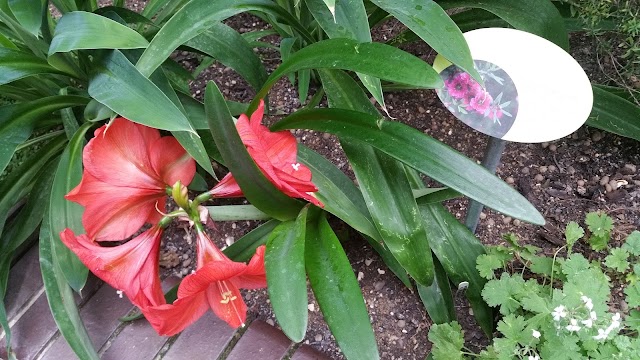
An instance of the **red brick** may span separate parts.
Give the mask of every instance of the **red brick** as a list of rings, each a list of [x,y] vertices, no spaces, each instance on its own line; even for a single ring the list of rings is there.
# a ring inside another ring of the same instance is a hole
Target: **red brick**
[[[11,329],[12,331],[12,347],[15,352],[18,359],[25,360],[33,359],[41,349],[56,332],[57,328],[54,320],[50,312],[49,306],[45,295],[43,292],[35,302],[14,325]],[[6,353],[5,337],[0,342],[0,358],[7,358]]]
[[[40,272],[38,247],[34,246],[11,268],[5,300],[7,316],[10,321],[16,316],[24,304],[38,294],[43,288],[43,280]]]
[[[322,353],[307,345],[303,345],[297,349],[297,350],[291,358],[291,360],[329,360],[331,359]]]
[[[248,360],[252,359],[269,360],[280,360],[286,353],[292,342],[282,332],[260,320],[257,320],[252,323],[247,331],[246,331],[228,356],[227,360]]]
[[[223,321],[218,318],[209,310],[206,314],[195,323],[184,330],[162,359],[165,360],[202,359],[217,359],[232,338],[235,330],[230,327]]]
[[[168,339],[167,337],[159,336],[145,319],[141,319],[133,322],[125,327],[111,343],[102,357],[103,360],[130,360],[153,359]]]
[[[115,289],[105,283],[85,304],[81,309],[80,314],[94,346],[96,350],[99,350],[113,332],[120,324],[119,318],[124,316],[134,307],[127,298],[120,298]],[[54,342],[44,355],[43,360],[73,359],[75,355],[64,338],[60,335]]]

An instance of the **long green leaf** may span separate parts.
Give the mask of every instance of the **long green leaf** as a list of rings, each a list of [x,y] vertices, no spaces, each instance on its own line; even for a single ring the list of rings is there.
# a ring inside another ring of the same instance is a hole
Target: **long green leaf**
[[[257,247],[266,243],[271,233],[281,222],[277,220],[273,219],[266,222],[245,235],[223,250],[226,256],[235,261],[241,262],[245,262],[249,261],[256,251]]]
[[[433,264],[429,244],[410,185],[408,181],[401,163],[383,153],[378,152],[374,148],[352,141],[342,141],[342,146],[350,162],[370,213],[378,230],[384,242],[398,261],[411,276],[420,284],[424,286],[430,286],[433,280]]]
[[[310,283],[324,317],[346,358],[350,360],[373,360],[380,359],[374,335],[361,291],[348,259],[339,241],[322,213],[319,217],[310,215],[311,219],[307,224],[305,248],[305,263]]]
[[[33,129],[37,122],[51,115],[52,112],[72,106],[84,105],[88,102],[87,98],[76,96],[49,96],[37,100],[16,104],[12,104],[0,107],[0,172],[4,170],[15,152],[17,147],[29,138]]]
[[[182,131],[195,132],[189,121],[185,116],[160,89],[144,76],[142,76],[123,54],[117,50],[112,52],[95,65],[89,84],[88,92],[94,99],[107,106],[115,112],[132,121],[155,128],[171,131]]]
[[[52,233],[50,226],[48,213],[51,209],[47,209],[40,232],[40,241],[39,245],[40,255],[40,265],[48,301],[54,319],[61,333],[67,341],[76,354],[81,359],[100,359],[93,346],[88,334],[81,319],[73,296],[73,292],[69,286],[61,269],[59,260],[54,249],[54,242],[56,239]]]
[[[80,11],[76,11],[65,14],[60,20],[56,27],[54,35],[49,50],[49,55],[60,52],[68,52],[73,50],[86,49],[125,49],[144,48],[148,46],[148,41],[141,35],[134,30],[111,19],[92,13]]]
[[[326,0],[306,0],[305,3],[318,23],[330,38],[347,38],[355,40],[362,43],[371,42],[371,35],[366,10],[361,0],[342,0],[337,2],[333,1],[333,11]],[[384,107],[384,100],[380,80],[366,74],[358,73],[358,76],[364,85],[374,97],[378,103]]]
[[[509,23],[515,28],[535,34],[545,38],[553,42],[567,51],[569,46],[569,41],[567,32],[564,24],[564,20],[557,9],[550,0],[533,0],[523,1],[501,0],[439,0],[438,2],[444,9],[461,8],[480,8],[495,14]]]
[[[299,145],[298,160],[307,166],[312,171],[312,181],[319,188],[315,195],[325,205],[324,210],[336,216],[353,228],[362,233],[367,241],[381,257],[390,270],[408,287],[412,286],[406,271],[398,262],[387,247],[382,243],[382,239],[373,223],[362,194],[351,180],[333,164],[323,157],[303,145]]]
[[[423,173],[465,195],[478,201],[491,208],[516,218],[536,224],[544,224],[544,218],[523,196],[478,164],[444,144],[413,128],[398,122],[388,121],[383,118],[353,111],[334,109],[300,110],[272,126],[273,131],[285,129],[303,128],[332,133],[346,140],[362,141]]]
[[[179,46],[210,28],[214,24],[238,13],[255,10],[283,19],[288,24],[296,28],[308,41],[312,40],[305,28],[301,26],[297,20],[281,7],[269,0],[220,0],[216,1],[206,0],[193,0],[188,3],[172,16],[152,40],[150,44],[136,65],[140,72],[146,76],[150,75]]]
[[[594,84],[593,88],[594,102],[592,111],[586,124],[603,130],[640,141],[640,107],[622,97],[617,95],[603,87]]]
[[[48,3],[44,0],[8,0],[7,2],[11,11],[19,23],[33,35],[38,36],[44,12],[46,8],[44,4]]]
[[[429,0],[406,0],[402,1],[388,0],[371,0],[374,4],[388,12],[410,29],[440,54],[456,65],[472,75],[478,82],[482,83],[482,79],[475,69],[468,46],[460,30],[447,14],[436,2]]]
[[[484,247],[473,234],[440,204],[425,204],[419,206],[424,222],[425,228],[430,235],[431,248],[452,281],[458,286],[463,282],[468,282],[468,287],[465,294],[469,300],[473,309],[474,315],[485,333],[490,337],[493,330],[493,314],[491,309],[484,301],[481,296],[481,292],[486,280],[481,277],[475,267],[477,256],[484,254]]]
[[[242,190],[244,195],[252,205],[269,215],[279,220],[288,220],[296,217],[303,206],[302,202],[293,199],[284,194],[267,179],[252,159],[241,140],[223,97],[214,82],[209,82],[206,88],[205,97],[205,109],[213,138],[227,166]]]
[[[267,220],[272,219],[268,215],[251,205],[222,205],[220,206],[206,206],[209,213],[210,217],[216,221],[230,221],[253,220]]]
[[[49,196],[54,173],[57,166],[57,161],[50,161],[37,175],[37,179],[34,184],[34,188],[39,191],[32,191],[26,203],[11,223],[6,226],[7,230],[2,235],[0,239],[0,277],[0,324],[5,332],[5,339],[7,346],[7,353],[11,353],[9,348],[11,344],[11,330],[9,326],[5,305],[3,301],[6,294],[8,279],[14,250],[30,237],[42,220],[47,201]]]
[[[443,86],[443,81],[431,66],[415,56],[389,45],[378,43],[359,43],[355,40],[345,39],[329,39],[308,46],[293,54],[270,75],[262,89],[257,94],[250,109],[256,106],[258,100],[266,96],[269,90],[277,81],[281,77],[289,73],[305,69],[345,69],[367,74],[386,80],[423,88],[438,88]],[[378,61],[383,58],[386,61]]]
[[[19,79],[38,74],[48,73],[55,74],[64,74],[63,72],[49,65],[49,63],[44,60],[29,53],[17,50],[13,50],[8,48],[0,47],[0,85],[6,84]]]
[[[448,276],[436,256],[433,260],[434,264],[434,280],[432,284],[427,287],[417,284],[418,293],[433,323],[440,324],[450,322],[456,320],[455,309]]]
[[[300,213],[295,221],[291,220],[280,224],[272,232],[267,243],[265,258],[265,266],[269,296],[275,315],[284,333],[295,342],[303,341],[307,329],[308,313],[308,305],[305,266],[305,240],[308,205]]]
[[[82,177],[82,152],[85,141],[84,136],[87,130],[91,127],[92,123],[85,123],[73,136],[63,154],[58,166],[52,188],[49,204],[49,223],[51,233],[53,237],[52,241],[53,251],[57,261],[60,265],[60,270],[69,284],[78,293],[84,287],[88,274],[88,270],[75,254],[62,243],[58,235],[66,228],[70,228],[76,234],[84,234],[84,228],[82,222],[83,207],[64,198],[66,194],[79,184]]]
[[[186,46],[193,48],[206,54],[214,58],[219,61],[224,65],[235,70],[239,74],[256,90],[260,89],[264,83],[267,77],[267,73],[262,63],[253,50],[240,34],[233,29],[223,23],[217,22],[207,30],[201,34],[185,43]]]

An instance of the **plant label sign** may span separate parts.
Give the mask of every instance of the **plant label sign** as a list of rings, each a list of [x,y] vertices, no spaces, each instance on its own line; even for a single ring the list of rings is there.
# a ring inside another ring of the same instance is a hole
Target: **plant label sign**
[[[438,54],[432,67],[439,72],[445,84],[436,94],[451,113],[466,124],[485,134],[508,141],[532,143],[550,141],[569,135],[576,130],[587,120],[593,106],[593,95],[590,81],[581,66],[564,50],[548,40],[523,31],[504,28],[483,28],[464,33],[471,52],[475,67],[483,79],[484,88],[468,74]]]

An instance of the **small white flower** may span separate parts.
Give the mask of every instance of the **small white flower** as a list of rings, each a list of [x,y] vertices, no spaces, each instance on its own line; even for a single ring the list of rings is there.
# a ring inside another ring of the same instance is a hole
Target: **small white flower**
[[[594,321],[597,320],[597,315],[595,311],[591,311],[590,314],[590,319]]]
[[[566,328],[567,330],[572,332],[579,331],[581,328],[578,324],[576,319],[571,319],[570,321],[570,325],[567,325]]]
[[[594,336],[593,335],[594,340],[602,340],[606,339],[608,335],[606,331],[602,329],[598,329],[598,335]]]
[[[620,312],[619,314],[618,312],[613,315],[612,320],[614,322],[618,322],[621,318]]]
[[[591,299],[586,296],[583,295],[581,298],[581,299],[585,304],[585,306],[590,312],[593,308],[593,304]]]
[[[563,305],[559,305],[561,306],[556,307],[552,313],[552,315],[555,321],[560,321],[560,319],[566,317],[567,315],[566,309]]]
[[[542,334],[538,331],[534,329],[532,331],[532,336],[537,339],[539,339],[541,335]]]
[[[589,319],[585,320],[581,321],[581,322],[585,327],[590,328],[593,326],[593,321],[592,319]]]
[[[540,359],[539,355],[535,354],[537,355],[530,355],[528,356],[528,360],[540,360]]]

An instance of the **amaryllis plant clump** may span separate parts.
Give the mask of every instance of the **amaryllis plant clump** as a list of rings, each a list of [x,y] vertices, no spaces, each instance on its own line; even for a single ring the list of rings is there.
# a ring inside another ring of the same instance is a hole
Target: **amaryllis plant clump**
[[[206,233],[205,228],[210,219],[206,209],[201,203],[214,197],[238,197],[243,195],[231,172],[211,190],[189,200],[187,188],[195,175],[196,164],[174,137],[161,135],[158,130],[119,117],[98,129],[83,151],[84,172],[80,184],[65,197],[86,207],[82,219],[86,234],[74,234],[72,230],[66,229],[60,233],[60,238],[94,274],[125,295],[139,308],[159,334],[172,335],[181,331],[200,317],[209,309],[234,328],[244,325],[247,308],[239,292],[239,288],[254,289],[266,287],[264,259],[265,247],[260,245],[248,264],[233,261],[221,252]],[[238,119],[237,128],[243,143],[258,166],[275,186],[288,196],[306,199],[316,205],[323,206],[312,194],[318,190],[311,181],[311,171],[297,161],[296,139],[287,131],[273,133],[261,124],[264,106],[262,102],[250,119],[244,114]],[[173,220],[187,221],[194,227],[197,234],[197,270],[185,277],[178,289],[177,300],[167,304],[160,285],[159,268],[159,253],[163,231]],[[179,209],[165,213],[168,194],[172,196]],[[146,226],[151,227],[131,239],[126,240]],[[113,246],[114,242],[125,242],[121,244]]]

